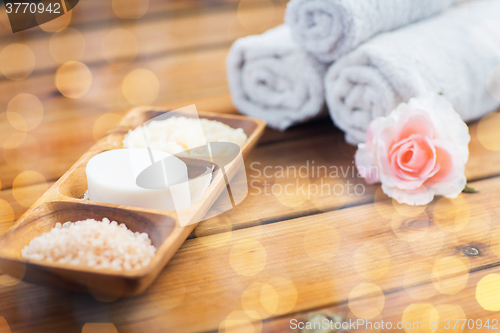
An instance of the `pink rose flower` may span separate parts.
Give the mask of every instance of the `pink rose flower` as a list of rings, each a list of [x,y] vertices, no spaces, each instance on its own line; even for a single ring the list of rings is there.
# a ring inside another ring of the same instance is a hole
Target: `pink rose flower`
[[[441,195],[450,198],[455,198],[462,192],[466,184],[464,172],[469,153],[468,148],[470,137],[467,126],[445,98],[437,94],[428,94],[420,97],[411,99],[408,103],[402,103],[386,117],[381,117],[372,121],[366,135],[366,142],[359,145],[355,156],[355,160],[359,175],[365,179],[368,184],[381,182],[383,192],[401,203],[412,205],[424,205],[432,201],[435,195]]]

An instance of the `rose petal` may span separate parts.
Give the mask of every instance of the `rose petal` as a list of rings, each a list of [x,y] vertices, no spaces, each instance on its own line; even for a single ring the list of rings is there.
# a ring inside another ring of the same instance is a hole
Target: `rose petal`
[[[432,120],[428,114],[424,111],[420,110],[408,110],[406,114],[401,117],[398,123],[399,127],[401,128],[398,134],[397,141],[407,138],[412,135],[419,134],[425,137],[431,138],[431,139],[435,137],[435,129]]]
[[[378,169],[373,163],[372,159],[368,151],[364,147],[364,145],[360,145],[355,155],[355,163],[359,173],[361,177],[363,177],[368,184],[374,184],[380,182],[379,174]]]
[[[460,154],[458,150],[455,145],[451,142],[446,140],[432,140],[436,150],[436,164],[440,166],[439,170],[432,178],[432,182],[445,182],[457,177],[457,175],[464,173],[464,162],[462,162]]]
[[[418,188],[411,191],[388,187],[382,184],[382,189],[385,194],[395,199],[398,203],[402,204],[415,205],[425,205],[431,202],[434,197],[434,193],[432,189],[429,189],[424,186]]]

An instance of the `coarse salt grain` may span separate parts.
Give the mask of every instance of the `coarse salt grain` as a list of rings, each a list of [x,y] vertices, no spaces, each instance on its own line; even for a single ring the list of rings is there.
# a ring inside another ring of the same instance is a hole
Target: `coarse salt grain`
[[[75,222],[57,223],[52,230],[33,239],[22,251],[22,257],[28,259],[39,261],[45,261],[62,264],[87,266],[98,269],[129,270],[139,269],[147,266],[155,255],[156,249],[152,244],[148,234],[130,231],[124,224],[123,225],[105,218],[101,221],[90,219]]]
[[[196,119],[181,117],[172,117],[164,120],[152,121],[143,127],[147,134],[150,148],[160,150],[171,154],[175,154],[205,145],[210,142],[229,142],[242,146],[247,139],[247,136],[242,128],[235,129],[219,121],[204,119],[206,118]],[[133,130],[130,130],[123,140],[123,144],[125,148],[148,148],[142,127],[139,127]],[[199,133],[193,128],[199,128],[199,123],[204,133]]]

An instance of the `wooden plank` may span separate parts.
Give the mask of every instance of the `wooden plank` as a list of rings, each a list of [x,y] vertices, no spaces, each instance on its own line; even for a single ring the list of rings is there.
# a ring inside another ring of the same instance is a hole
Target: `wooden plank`
[[[482,279],[491,274],[498,275],[500,271],[500,267],[497,265],[493,267],[486,267],[469,275],[465,286],[461,291],[450,295],[436,292],[432,296],[417,300],[414,296],[419,294],[423,289],[429,295],[429,291],[435,289],[431,281],[424,284],[388,292],[385,295],[385,306],[380,314],[374,318],[366,320],[358,329],[369,329],[371,325],[365,322],[370,321],[372,325],[376,322],[390,322],[394,332],[405,332],[400,329],[394,329],[399,322],[423,322],[421,332],[432,332],[428,328],[429,319],[434,324],[438,319],[438,332],[450,332],[489,331],[493,325],[498,329],[498,312],[485,310],[480,304],[476,293],[477,285]],[[262,332],[299,332],[299,329],[291,329],[297,323],[306,323],[316,315],[330,316],[335,315],[339,316],[346,322],[359,320],[350,309],[356,309],[356,305],[351,305],[347,302],[333,306],[319,309],[309,312],[291,314],[264,322]],[[479,319],[482,327],[488,320],[490,329],[479,327]],[[449,283],[454,283],[456,278],[443,279]],[[496,285],[492,285],[491,293],[497,293]],[[484,294],[480,293],[479,300],[484,299]],[[364,301],[368,304],[374,301],[369,299]],[[468,320],[474,320],[474,324]],[[469,323],[471,330],[467,327]],[[433,312],[433,316],[428,312]],[[434,316],[439,315],[439,319]],[[449,323],[450,327],[446,328]],[[383,326],[387,329],[387,325]]]
[[[76,318],[95,318],[114,323],[120,332],[134,332],[141,331],[156,332],[174,330],[178,332],[215,330],[234,310],[255,309],[264,320],[267,315],[264,311],[277,311],[269,316],[308,311],[346,302],[352,289],[364,281],[374,283],[384,292],[404,289],[405,271],[418,265],[435,265],[436,259],[449,258],[466,262],[472,273],[500,263],[493,250],[499,246],[500,241],[490,233],[500,227],[498,206],[500,177],[472,183],[481,192],[477,194],[461,195],[455,210],[449,211],[453,206],[441,202],[439,211],[432,204],[428,208],[427,215],[406,216],[398,215],[390,201],[385,201],[232,232],[187,240],[146,295],[134,298],[120,300],[108,305],[106,313],[99,313],[100,309],[92,309],[96,302],[87,297],[82,296],[86,305],[82,313],[75,313]],[[20,283],[15,289],[1,288],[0,293],[3,306],[23,301],[31,307],[37,307],[36,296],[45,289]],[[52,315],[64,320],[65,315],[57,316],[57,305],[67,302],[83,302],[79,296],[54,291],[47,299]],[[16,331],[29,331],[29,322],[21,322],[13,310],[7,310],[5,317]],[[280,302],[277,307],[273,300],[264,299],[264,306],[259,295],[263,284],[273,287]],[[460,285],[460,271],[439,269],[442,283],[447,278],[453,278],[454,286]],[[462,254],[466,246],[478,247],[481,255],[467,258]],[[420,285],[429,281],[426,274],[414,276],[410,285]],[[52,329],[53,319],[37,322],[38,327],[48,330]],[[417,214],[407,207],[403,210],[398,211],[411,215]],[[440,286],[444,292],[449,285],[445,283]]]

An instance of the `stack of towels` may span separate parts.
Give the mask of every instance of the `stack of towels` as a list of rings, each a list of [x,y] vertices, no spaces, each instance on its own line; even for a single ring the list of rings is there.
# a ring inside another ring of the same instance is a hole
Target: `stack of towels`
[[[285,17],[285,24],[259,35],[242,38],[234,42],[227,59],[227,74],[233,102],[242,113],[266,120],[270,127],[283,131],[291,126],[329,113],[335,124],[346,133],[346,141],[352,144],[363,142],[368,125],[374,118],[387,115],[400,103],[429,91],[443,94],[466,122],[476,119],[499,108],[500,102],[492,97],[487,88],[487,78],[491,70],[500,64],[500,0],[290,0]]]

